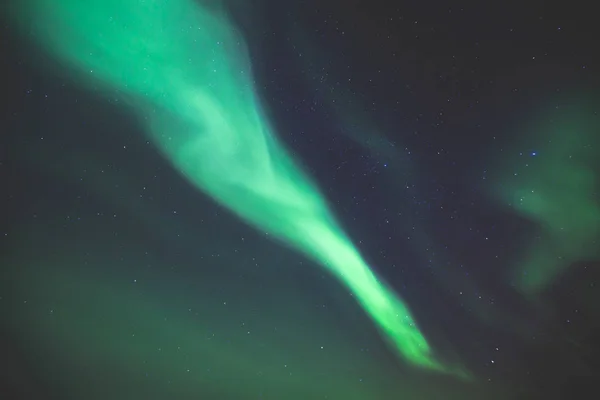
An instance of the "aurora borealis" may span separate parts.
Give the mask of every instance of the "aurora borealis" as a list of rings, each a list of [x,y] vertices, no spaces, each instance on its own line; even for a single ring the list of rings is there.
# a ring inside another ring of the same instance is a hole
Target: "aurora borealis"
[[[529,134],[524,136],[526,142],[536,141],[543,144],[525,154],[519,153],[520,163],[510,159],[510,165],[518,166],[511,174],[508,164],[500,169],[505,176],[499,179],[495,192],[502,203],[514,208],[517,212],[538,223],[540,229],[515,272],[517,287],[529,296],[537,294],[559,277],[562,271],[574,262],[584,259],[594,259],[600,255],[596,241],[600,232],[600,208],[597,200],[598,178],[594,165],[596,161],[595,149],[600,141],[596,124],[591,124],[583,111],[572,112],[538,126],[527,127]],[[532,144],[526,144],[522,148],[532,148]]]
[[[45,87],[43,96],[30,87],[23,92],[28,103],[4,118],[7,153],[1,167],[19,172],[5,175],[7,224],[2,246],[3,282],[0,299],[13,366],[7,380],[25,398],[45,391],[51,398],[366,399],[429,399],[530,398],[572,387],[569,373],[557,379],[563,366],[576,376],[593,376],[589,339],[596,328],[594,284],[600,231],[597,147],[599,122],[592,88],[555,91],[522,114],[523,105],[504,100],[505,120],[483,136],[478,129],[495,108],[480,110],[450,83],[427,87],[429,64],[411,53],[409,45],[388,59],[372,48],[372,61],[363,56],[374,40],[360,14],[386,15],[357,3],[339,15],[355,22],[342,29],[329,13],[322,28],[310,29],[312,14],[293,1],[288,9],[265,0],[253,8],[236,1],[166,0],[27,0],[9,5],[6,15],[22,85]],[[422,103],[432,105],[445,95],[444,109],[426,117],[407,100],[418,90]],[[354,61],[365,78],[363,83],[348,72]],[[383,75],[379,65],[399,66]],[[542,389],[549,375],[556,382]],[[269,29],[284,39],[270,39]]]
[[[142,118],[149,120],[152,140],[180,172],[196,186],[258,228],[273,234],[314,258],[344,282],[402,355],[413,363],[438,369],[443,368],[432,357],[428,344],[417,328],[408,308],[376,278],[331,215],[321,194],[300,170],[274,136],[255,98],[246,60],[238,60],[245,50],[226,20],[213,10],[201,7],[187,0],[171,1],[87,1],[73,0],[60,3],[37,1],[25,5],[20,18],[32,27],[32,36],[39,38],[53,54],[91,75],[88,79],[124,92],[130,91],[136,101],[149,103],[136,109]]]

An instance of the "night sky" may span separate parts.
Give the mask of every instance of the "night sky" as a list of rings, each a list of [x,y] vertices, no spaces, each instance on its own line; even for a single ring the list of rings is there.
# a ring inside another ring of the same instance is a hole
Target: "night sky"
[[[581,399],[595,397],[600,390],[600,244],[600,59],[595,38],[600,37],[596,14],[575,2],[552,6],[547,2],[406,2],[347,0],[236,1],[156,0],[145,2],[191,5],[209,20],[185,54],[179,42],[198,34],[192,14],[181,20],[164,16],[148,37],[141,36],[149,8],[121,9],[114,0],[106,0],[103,10],[74,5],[85,0],[59,0],[81,25],[56,24],[61,13],[44,10],[50,0],[23,0],[22,11],[3,8],[0,60],[3,81],[0,126],[0,358],[2,399],[209,399],[356,400],[503,399]],[[440,369],[418,364],[394,345],[367,305],[377,297],[345,282],[351,262],[322,261],[317,245],[335,261],[341,256],[324,236],[304,234],[331,226],[352,245],[372,271],[411,312],[410,327],[424,336]],[[126,25],[129,37],[101,35],[104,14],[142,23]],[[226,37],[234,27],[238,36],[216,62],[202,38]],[[199,71],[210,61],[218,63],[220,78],[211,81]],[[199,165],[194,171],[171,142],[180,144]],[[248,122],[257,108],[257,127],[268,127],[274,139]],[[264,133],[268,159],[256,149]],[[90,43],[107,52],[95,58]],[[207,102],[192,96],[203,91]],[[184,99],[197,101],[187,109]]]

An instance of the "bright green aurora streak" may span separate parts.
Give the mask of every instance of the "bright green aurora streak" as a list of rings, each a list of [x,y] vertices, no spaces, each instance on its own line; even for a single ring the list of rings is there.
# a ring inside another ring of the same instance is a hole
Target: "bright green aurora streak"
[[[188,180],[257,228],[270,232],[316,260],[344,282],[403,358],[415,365],[440,370],[446,370],[433,356],[429,345],[417,327],[408,309],[396,295],[378,280],[334,219],[318,190],[298,167],[277,139],[263,114],[254,89],[250,68],[243,41],[211,0],[210,6],[200,6],[190,0],[20,0],[16,16],[22,29],[56,58],[75,70],[82,86],[97,85],[107,91],[119,91],[129,96],[134,109],[147,126],[152,141]]]

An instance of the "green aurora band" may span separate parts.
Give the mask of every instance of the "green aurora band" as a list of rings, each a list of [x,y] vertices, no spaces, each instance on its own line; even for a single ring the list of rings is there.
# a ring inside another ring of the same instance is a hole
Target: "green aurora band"
[[[561,111],[554,111],[552,119],[544,118],[542,122],[532,123],[524,129],[528,134],[520,135],[511,152],[513,156],[502,155],[504,160],[497,168],[492,196],[504,206],[509,205],[513,211],[534,223],[536,227],[535,239],[529,243],[517,262],[512,279],[518,290],[528,297],[536,297],[553,284],[574,263],[597,259],[599,255],[597,242],[600,236],[600,205],[596,199],[598,162],[594,152],[599,143],[598,130],[600,122],[596,113],[580,106],[576,111],[569,106]],[[532,149],[527,152],[522,149]]]
[[[446,372],[451,371],[437,361],[405,304],[375,276],[333,217],[323,197],[276,138],[266,119],[254,88],[246,49],[240,36],[216,4],[199,5],[189,0],[25,0],[13,10],[22,31],[75,73],[79,84],[126,96],[133,109],[147,127],[150,138],[172,164],[194,185],[258,229],[269,232],[317,261],[342,281],[372,318],[401,357],[414,365]]]

